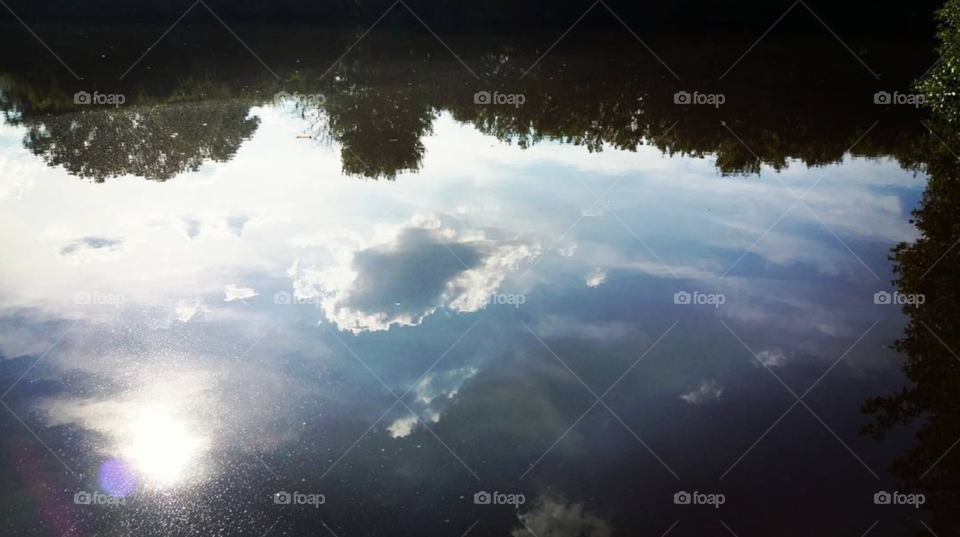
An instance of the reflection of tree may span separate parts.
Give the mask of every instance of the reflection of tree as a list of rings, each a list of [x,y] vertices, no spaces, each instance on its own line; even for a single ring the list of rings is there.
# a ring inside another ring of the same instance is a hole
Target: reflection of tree
[[[119,110],[74,106],[71,98],[77,87],[63,69],[46,73],[1,78],[0,107],[9,122],[28,126],[27,146],[50,163],[98,180],[127,172],[162,180],[197,166],[205,159],[226,160],[256,127],[256,119],[246,119],[246,107],[268,103],[276,90],[324,95],[327,101],[317,109],[298,111],[316,141],[341,145],[342,170],[346,175],[388,179],[420,169],[425,151],[423,142],[440,110],[498,140],[525,148],[547,141],[583,146],[593,153],[609,148],[631,151],[650,143],[665,153],[713,159],[723,175],[755,174],[765,167],[782,170],[796,159],[811,167],[837,163],[876,119],[877,107],[867,98],[851,103],[851,95],[871,95],[876,90],[860,76],[840,73],[826,90],[819,78],[779,73],[768,79],[731,79],[714,89],[704,73],[685,75],[684,83],[705,93],[724,92],[728,100],[721,108],[678,106],[672,100],[678,84],[658,65],[639,63],[621,48],[578,48],[579,55],[550,54],[525,78],[520,75],[540,56],[522,43],[504,45],[491,54],[488,41],[453,43],[482,81],[478,82],[443,49],[440,61],[425,50],[438,46],[434,38],[404,40],[401,48],[395,35],[370,35],[330,72],[280,64],[272,66],[285,77],[279,83],[267,72],[241,77],[234,70],[208,75],[204,63],[179,66],[175,77],[164,70],[148,81],[112,88],[129,98]],[[854,156],[912,158],[910,140],[920,128],[916,110],[898,106],[855,147]],[[525,96],[523,106],[475,104],[473,95],[480,90]],[[805,61],[817,65],[835,57],[833,49],[808,52]],[[253,35],[255,48],[282,41],[275,34]],[[195,34],[196,44],[213,45]],[[804,99],[781,99],[792,94],[804,95]],[[99,152],[80,150],[99,146]]]
[[[344,174],[350,175],[392,179],[399,173],[419,170],[424,154],[422,138],[430,133],[434,115],[425,97],[413,91],[400,88],[363,85],[332,94],[327,103],[332,137],[342,145],[341,155]]]
[[[204,102],[120,108],[93,108],[77,113],[37,116],[22,121],[29,128],[23,142],[27,149],[40,156],[51,166],[62,166],[71,173],[100,182],[110,177],[133,175],[162,182],[186,171],[196,171],[204,161],[226,162],[234,155],[243,141],[251,136],[259,124],[256,118],[247,118],[248,105],[231,102]]]
[[[912,244],[903,243],[894,248],[892,257],[898,277],[894,282],[900,293],[925,295],[925,303],[919,307],[904,306],[909,319],[904,335],[892,347],[908,356],[903,372],[913,385],[891,395],[869,399],[863,406],[864,412],[875,416],[875,422],[865,427],[863,432],[881,438],[898,423],[907,424],[920,419],[924,420],[917,433],[915,445],[895,460],[892,469],[908,488],[924,490],[927,496],[925,508],[932,510],[935,516],[933,529],[940,535],[956,535],[960,530],[960,449],[949,450],[960,438],[960,360],[955,353],[960,352],[960,248],[955,248],[960,237],[960,170],[956,156],[931,135],[919,147],[916,157],[925,164],[930,180],[919,208],[913,212],[915,223],[922,235]],[[932,127],[947,144],[960,141],[957,131],[935,122]]]
[[[892,250],[897,278],[894,283],[901,294],[923,294],[926,303],[918,307],[904,306],[909,319],[903,337],[893,343],[894,349],[908,355],[903,370],[912,385],[890,395],[867,399],[862,410],[876,419],[861,431],[880,439],[896,425],[921,420],[914,445],[894,461],[892,471],[908,488],[923,490],[927,497],[925,508],[934,512],[933,530],[941,535],[960,535],[960,449],[954,449],[960,439],[960,364],[960,250],[960,160],[949,146],[960,147],[960,131],[956,122],[960,117],[960,100],[956,97],[960,86],[960,48],[960,0],[949,0],[938,16],[942,25],[939,32],[941,60],[928,76],[915,85],[923,91],[927,104],[939,115],[930,124],[931,132],[918,143],[911,144],[911,150],[900,155],[901,164],[908,168],[926,171],[930,178],[920,206],[912,213],[921,237],[911,244],[901,243]]]

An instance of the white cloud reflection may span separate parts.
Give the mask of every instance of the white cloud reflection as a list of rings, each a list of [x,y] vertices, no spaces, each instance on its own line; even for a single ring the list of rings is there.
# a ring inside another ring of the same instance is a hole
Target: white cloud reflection
[[[678,397],[691,405],[696,405],[714,402],[720,399],[724,391],[724,387],[717,381],[712,379],[706,379],[701,382],[699,387],[688,392]]]
[[[466,381],[476,376],[479,371],[476,367],[468,366],[439,373],[430,373],[418,382],[413,391],[416,395],[414,406],[421,417],[435,423],[439,422],[443,411],[449,402],[458,395],[460,389]],[[412,415],[399,418],[387,428],[392,438],[402,438],[410,435],[414,430],[419,420]]]
[[[610,537],[613,533],[613,528],[611,522],[586,511],[583,504],[577,503],[569,503],[561,499],[546,497],[538,497],[533,503],[531,509],[525,512],[518,513],[518,518],[525,525],[515,529],[511,532],[513,537],[519,537],[529,535],[531,530],[536,535],[564,537]]]
[[[448,219],[449,226],[441,228],[438,217],[417,219],[396,229],[395,234],[384,243],[351,249],[340,244],[330,253],[334,263],[317,269],[299,260],[287,272],[293,279],[294,295],[301,300],[317,299],[327,319],[335,322],[339,329],[355,332],[388,330],[392,326],[416,326],[442,306],[460,313],[475,312],[487,306],[491,293],[495,292],[508,275],[539,254],[540,246],[510,238],[488,239],[485,232],[464,227],[456,220]],[[442,240],[437,234],[448,231]]]
[[[227,284],[224,289],[225,296],[224,301],[229,302],[236,300],[241,300],[257,296],[258,294],[254,289],[250,288],[242,287],[232,284]]]

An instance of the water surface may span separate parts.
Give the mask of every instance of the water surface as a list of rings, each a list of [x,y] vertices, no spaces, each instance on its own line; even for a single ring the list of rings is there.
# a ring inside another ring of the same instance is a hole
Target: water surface
[[[873,493],[899,486],[889,466],[910,440],[910,430],[898,430],[879,443],[857,432],[871,420],[860,411],[865,399],[902,388],[904,355],[890,348],[908,321],[899,305],[877,304],[876,293],[895,293],[891,249],[923,236],[911,216],[931,190],[930,168],[953,166],[936,124],[915,107],[875,105],[875,91],[906,91],[918,68],[934,61],[923,43],[868,47],[856,58],[830,38],[804,43],[772,39],[719,80],[750,42],[656,42],[661,63],[635,41],[589,46],[575,36],[524,74],[552,41],[469,38],[448,43],[460,60],[428,36],[413,40],[378,34],[335,64],[351,41],[290,32],[286,42],[245,34],[266,65],[237,49],[218,61],[218,50],[241,44],[204,37],[215,28],[191,26],[116,80],[142,49],[121,50],[105,32],[87,32],[88,50],[112,50],[130,61],[73,60],[88,74],[76,81],[56,63],[16,61],[1,75],[0,206],[0,317],[4,531],[19,535],[464,535],[643,535],[762,534],[861,533],[900,534],[923,528],[913,508],[874,505]],[[77,91],[125,94],[121,107],[73,104]],[[675,504],[680,491],[725,495],[721,507]],[[725,95],[721,106],[675,104],[679,91]],[[476,504],[475,493],[523,494],[521,506]],[[277,492],[324,495],[322,506],[277,504]],[[522,106],[475,103],[479,91],[525,96]],[[123,497],[124,505],[88,505],[74,501],[81,491]],[[323,97],[309,103],[274,100],[279,91]],[[950,280],[943,266],[930,278]],[[878,83],[869,69],[891,74]]]

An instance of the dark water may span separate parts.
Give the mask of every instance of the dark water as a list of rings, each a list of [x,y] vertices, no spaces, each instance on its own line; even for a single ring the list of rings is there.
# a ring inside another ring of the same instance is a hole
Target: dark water
[[[955,421],[915,440],[916,426],[895,428],[880,442],[871,437],[864,401],[903,389],[907,355],[953,361],[958,262],[949,247],[956,235],[956,136],[951,126],[908,104],[875,104],[875,92],[911,95],[910,84],[937,60],[930,42],[840,42],[831,35],[764,40],[739,61],[757,37],[687,40],[573,33],[545,56],[558,34],[439,40],[432,36],[267,28],[187,25],[175,29],[143,57],[165,27],[35,27],[59,60],[20,26],[5,27],[2,40],[19,51],[0,62],[0,252],[0,376],[3,534],[7,535],[528,535],[545,536],[672,535],[905,535],[941,523],[940,535],[954,535]],[[926,507],[874,504],[877,491],[926,492]],[[521,506],[477,504],[480,491],[524,496]],[[678,505],[675,494],[723,495],[723,505]],[[74,104],[77,92],[121,96],[124,104]],[[894,292],[925,295],[919,308],[881,303]],[[122,506],[86,504],[78,493],[108,495]],[[714,104],[675,104],[677,92],[695,93]],[[476,104],[483,91],[502,96],[503,103]],[[954,363],[927,376],[957,374]]]

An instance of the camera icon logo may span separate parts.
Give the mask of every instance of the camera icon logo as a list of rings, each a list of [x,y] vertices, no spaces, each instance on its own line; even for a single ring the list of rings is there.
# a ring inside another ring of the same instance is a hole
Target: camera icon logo
[[[91,504],[92,496],[87,491],[81,491],[74,494],[74,503],[80,505],[87,505]]]
[[[291,294],[285,291],[281,291],[274,294],[274,304],[285,305],[291,304],[292,300]]]
[[[675,104],[691,104],[691,94],[685,91],[681,91],[674,94],[674,100]]]
[[[74,303],[82,305],[91,303],[91,294],[87,292],[79,292],[74,295]]]
[[[879,104],[883,105],[891,103],[891,95],[885,91],[881,91],[874,94],[874,100],[875,104]]]
[[[91,96],[87,91],[81,91],[74,94],[74,104],[91,104]]]
[[[874,503],[880,505],[886,505],[891,504],[891,494],[885,491],[881,491],[874,494]]]
[[[691,296],[689,292],[681,291],[674,294],[674,304],[691,304]]]
[[[881,291],[874,294],[874,304],[882,304],[886,305],[891,303],[891,296],[889,292]]]
[[[691,504],[691,494],[684,491],[681,491],[674,494],[674,503],[678,505],[687,505]]]
[[[491,504],[491,494],[484,491],[481,491],[474,494],[474,500],[475,504],[480,505],[487,505]]]
[[[281,491],[274,494],[274,503],[280,505],[287,505],[291,504],[292,500],[292,496],[289,492]]]
[[[480,104],[484,105],[489,104],[492,102],[490,93],[486,91],[481,91],[474,94],[474,104]]]

